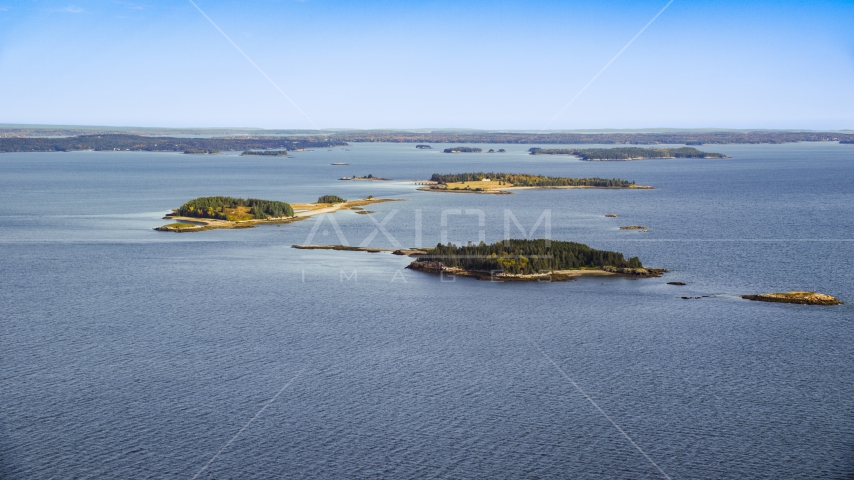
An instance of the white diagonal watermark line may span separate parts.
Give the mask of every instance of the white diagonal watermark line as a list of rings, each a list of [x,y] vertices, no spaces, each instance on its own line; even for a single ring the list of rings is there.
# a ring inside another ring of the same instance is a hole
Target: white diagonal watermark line
[[[304,372],[305,368],[303,368],[274,395],[239,431],[198,471],[191,479],[194,480],[199,477],[222,452],[266,409],[272,402],[276,400],[279,395]]]
[[[672,480],[670,476],[666,474],[660,466],[654,462],[638,444],[618,425],[614,421],[585,391],[581,389],[579,385],[540,347],[538,343],[534,342],[528,334],[523,329],[523,333],[526,337],[537,349],[560,373],[574,388],[606,418],[642,455],[645,458],[660,472],[662,476],[669,480]]]
[[[633,37],[633,38],[584,86],[545,126],[542,130],[546,130],[580,95],[606,70],[631,44],[672,4],[674,0],[670,0],[634,37]]]
[[[188,0],[229,42],[253,65],[253,67],[261,73],[273,87],[291,103],[317,130],[321,130],[315,122],[289,97],[264,71],[238,46],[213,20],[192,0]]]

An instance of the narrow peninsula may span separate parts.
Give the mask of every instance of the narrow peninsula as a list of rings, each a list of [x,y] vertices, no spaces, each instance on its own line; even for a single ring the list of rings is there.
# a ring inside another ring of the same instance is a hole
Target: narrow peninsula
[[[621,189],[649,189],[653,187],[637,185],[633,182],[620,179],[588,178],[553,177],[529,174],[525,174],[485,172],[449,174],[433,174],[429,182],[424,182],[425,186],[417,189],[423,191],[460,193],[499,194],[511,194],[509,190],[532,189],[602,188]]]
[[[419,257],[407,267],[414,270],[451,276],[467,276],[482,280],[505,281],[565,281],[581,276],[659,277],[668,270],[645,268],[637,257],[625,259],[622,253],[595,249],[583,244],[572,242],[538,239],[534,240],[507,240],[487,245],[482,242],[478,245],[460,246],[439,244],[434,248],[425,250],[427,254]]]
[[[575,156],[587,161],[627,161],[645,159],[688,158],[700,158],[704,159],[717,158],[728,158],[724,155],[719,153],[703,152],[692,147],[672,148],[647,148],[631,147],[584,149],[546,149],[533,147],[528,150],[531,155],[566,155]]]

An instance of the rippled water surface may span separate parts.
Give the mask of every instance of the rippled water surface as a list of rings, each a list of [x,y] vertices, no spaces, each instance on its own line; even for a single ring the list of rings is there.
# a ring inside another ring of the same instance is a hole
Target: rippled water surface
[[[527,145],[482,146],[509,150],[504,154],[445,154],[415,149],[411,144],[360,144],[280,158],[97,152],[0,154],[0,382],[0,478],[514,478],[850,478],[854,461],[854,145],[822,144],[703,146],[731,156],[724,160],[655,160],[628,162],[582,162],[569,157],[526,156]],[[662,279],[584,279],[574,282],[509,284],[460,279],[452,282],[404,269],[410,259],[385,253],[295,250],[293,243],[346,243],[385,247],[503,239],[506,225],[514,238],[522,236],[516,220],[528,235],[542,236],[549,223],[552,237],[639,256],[645,265],[671,269]],[[288,225],[179,234],[156,232],[164,213],[199,195],[226,195],[306,202],[326,193],[353,199],[370,195],[403,200],[370,206],[372,217],[345,211]],[[570,176],[620,177],[655,186],[655,190],[530,190],[508,195],[419,193],[409,180],[476,169]],[[794,289],[816,290],[842,298],[845,306],[817,307],[749,302],[735,295]],[[342,182],[337,177],[368,174],[395,179],[390,182]],[[618,230],[621,225],[648,225],[648,233]]]

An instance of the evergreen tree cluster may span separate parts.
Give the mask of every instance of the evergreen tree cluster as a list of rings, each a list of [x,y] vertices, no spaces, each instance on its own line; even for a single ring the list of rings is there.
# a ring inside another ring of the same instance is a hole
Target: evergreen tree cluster
[[[490,271],[498,270],[513,274],[535,274],[546,272],[584,268],[602,268],[606,266],[636,268],[643,268],[637,256],[626,260],[622,253],[595,249],[580,243],[560,241],[551,241],[543,239],[525,240],[514,239],[494,243],[488,245],[482,242],[478,245],[462,246],[439,244],[429,251],[429,256],[421,257],[417,261],[438,261],[447,267],[454,267],[470,270]]]
[[[325,195],[318,198],[317,203],[331,203],[329,204],[343,203],[347,201],[339,196],[335,195]]]
[[[511,184],[515,186],[548,187],[559,186],[627,187],[634,185],[635,181],[629,181],[618,179],[606,179],[597,177],[587,178],[553,177],[528,174],[498,173],[492,172],[488,173],[478,172],[474,173],[448,174],[433,174],[431,180],[441,184],[464,182],[478,182],[487,178],[500,184]]]
[[[181,206],[176,213],[181,216],[222,219],[228,220],[226,208],[250,207],[249,213],[256,219],[261,219],[287,217],[294,217],[294,211],[290,204],[284,202],[256,199],[247,199],[219,196],[212,197],[201,197],[190,201]]]
[[[528,149],[531,155],[574,155],[586,160],[623,160],[657,158],[725,158],[725,155],[719,153],[703,152],[692,147],[670,148],[650,148],[630,147],[587,149],[544,149],[535,147]]]

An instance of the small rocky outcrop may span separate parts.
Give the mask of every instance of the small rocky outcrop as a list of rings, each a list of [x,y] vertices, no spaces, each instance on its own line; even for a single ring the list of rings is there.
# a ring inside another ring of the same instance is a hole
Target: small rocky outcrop
[[[668,286],[669,285],[683,286],[687,284],[683,282],[682,282],[675,281],[671,282],[667,282]]]
[[[642,277],[658,277],[667,272],[667,269],[636,268],[624,267],[605,266],[602,270],[612,273]]]
[[[612,218],[616,218],[617,216],[617,214],[609,213],[610,214],[606,214],[605,217]]]
[[[791,292],[782,292],[752,295],[742,295],[741,298],[756,301],[813,305],[838,305],[843,303],[832,296],[815,292],[793,291]]]
[[[418,256],[424,256],[428,254],[426,251],[418,249],[399,249],[393,251],[392,254],[396,255],[417,257]]]

